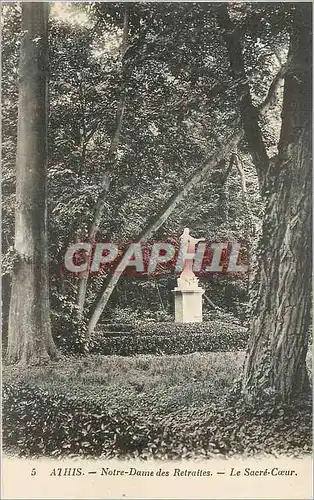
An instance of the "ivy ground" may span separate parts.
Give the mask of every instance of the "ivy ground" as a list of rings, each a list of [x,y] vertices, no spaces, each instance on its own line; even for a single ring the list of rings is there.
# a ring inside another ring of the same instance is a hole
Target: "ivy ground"
[[[187,355],[121,357],[96,355],[92,356],[63,358],[47,367],[20,368],[16,367],[5,367],[3,375],[3,449],[24,456],[86,456],[130,458],[206,458],[241,455],[255,456],[263,454],[298,456],[309,453],[311,448],[311,401],[305,401],[294,407],[265,405],[261,408],[244,406],[238,399],[232,396],[232,388],[240,374],[245,354],[241,352],[226,352],[222,353],[195,353]]]

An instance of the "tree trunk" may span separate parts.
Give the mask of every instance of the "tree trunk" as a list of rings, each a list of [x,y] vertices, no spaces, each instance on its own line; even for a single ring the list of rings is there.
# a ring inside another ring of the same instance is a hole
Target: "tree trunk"
[[[161,208],[159,212],[151,219],[143,230],[134,240],[140,243],[146,242],[162,225],[167,219],[176,207],[187,195],[192,188],[196,185],[218,164],[225,163],[224,158],[234,152],[243,135],[242,129],[236,128],[230,136],[228,140],[224,141],[224,146],[194,172],[187,180],[183,188],[174,193],[169,199]],[[88,324],[88,332],[90,336],[93,333],[103,311],[114,289],[120,278],[120,274],[112,270],[108,275]]]
[[[121,54],[121,62],[122,66],[121,73],[121,92],[119,101],[117,106],[116,117],[116,125],[114,133],[112,137],[108,153],[107,166],[102,179],[100,192],[95,206],[93,218],[89,231],[88,237],[88,241],[93,244],[97,235],[104,210],[104,205],[110,184],[110,173],[114,168],[116,151],[119,145],[125,107],[125,89],[122,87],[125,85],[126,71],[124,60],[124,55],[127,49],[129,32],[129,5],[125,3],[124,10],[124,19],[122,41],[120,50]],[[84,307],[89,275],[89,269],[81,278],[78,293],[77,303],[80,317],[83,316]]]
[[[278,147],[278,158],[268,179],[267,187],[269,192],[266,208],[260,249],[257,296],[251,324],[251,333],[242,382],[242,391],[247,401],[255,401],[262,397],[271,395],[285,402],[290,402],[309,390],[309,382],[306,367],[306,359],[310,321],[311,291],[311,212],[312,202],[311,184],[312,180],[311,135],[312,86],[311,77],[312,60],[311,35],[311,4],[302,3],[294,5],[295,13],[290,44],[291,67],[285,79],[281,135]]]
[[[234,163],[234,154],[232,153],[230,157],[229,164],[223,176],[221,176],[221,172],[216,184],[216,191],[218,195],[218,204],[220,208],[219,213],[218,220],[218,224],[228,223],[229,217],[229,189],[227,183],[230,174]]]
[[[9,318],[7,360],[11,363],[19,362],[33,364],[45,362],[56,355],[56,349],[51,334],[49,300],[49,288],[46,221],[47,216],[46,193],[47,149],[47,97],[48,51],[48,4],[41,2],[35,3],[22,2],[22,25],[23,39],[21,45],[19,71],[18,137],[17,142],[16,181],[15,246],[16,257],[13,272]]]

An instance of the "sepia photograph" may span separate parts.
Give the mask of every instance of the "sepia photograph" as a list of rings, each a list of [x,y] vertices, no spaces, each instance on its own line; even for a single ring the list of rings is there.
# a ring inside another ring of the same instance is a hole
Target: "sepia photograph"
[[[2,498],[127,498],[160,499],[311,498],[312,472],[312,2],[171,2],[43,1],[1,2],[2,220],[2,456],[4,460]]]

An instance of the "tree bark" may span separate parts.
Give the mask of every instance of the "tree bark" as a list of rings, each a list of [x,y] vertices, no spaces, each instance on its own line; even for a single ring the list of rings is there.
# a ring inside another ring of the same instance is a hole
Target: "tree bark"
[[[134,240],[140,243],[144,243],[159,229],[180,202],[186,197],[190,190],[202,180],[217,164],[224,163],[224,158],[232,153],[236,148],[243,135],[242,129],[236,128],[231,136],[224,142],[224,146],[219,150],[208,160],[195,171],[187,180],[183,188],[174,193],[162,207],[158,213],[154,215],[143,230]],[[88,324],[88,334],[91,335],[93,333],[103,311],[112,293],[120,278],[120,274],[112,270],[109,273],[105,281]]]
[[[312,163],[311,124],[312,92],[311,70],[312,66],[311,27],[311,4],[301,3],[294,6],[294,21],[291,34],[289,56],[292,65],[285,79],[281,135],[278,147],[278,158],[267,180],[267,186],[269,193],[266,205],[259,259],[259,270],[256,283],[258,287],[251,325],[251,332],[242,382],[242,391],[246,399],[252,402],[271,395],[285,402],[290,402],[309,391],[309,381],[306,366],[310,320],[311,292],[311,271]]]
[[[9,317],[7,359],[9,363],[37,364],[48,361],[57,354],[52,337],[50,323],[47,241],[47,211],[46,188],[47,166],[47,131],[48,45],[48,5],[44,2],[32,3],[22,2],[22,26],[23,38],[21,44],[19,71],[18,137],[17,142],[15,237],[15,247],[16,257],[13,272]]]

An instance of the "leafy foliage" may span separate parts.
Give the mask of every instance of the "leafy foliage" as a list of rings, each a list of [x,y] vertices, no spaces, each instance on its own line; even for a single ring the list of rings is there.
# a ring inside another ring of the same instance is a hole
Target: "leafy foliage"
[[[66,16],[53,14],[50,24],[50,106],[49,129],[48,210],[51,301],[54,318],[63,315],[62,297],[67,295],[69,302],[76,303],[78,280],[64,273],[62,268],[65,249],[74,240],[86,237],[92,218],[96,199],[101,190],[101,180],[105,171],[109,171],[111,182],[106,199],[98,237],[126,242],[133,238],[149,219],[209,154],[213,152],[235,115],[236,97],[227,88],[231,83],[226,56],[215,22],[215,8],[210,5],[169,4],[165,7],[157,4],[131,4],[129,47],[122,61],[119,50],[124,4],[107,4],[71,6],[72,21]],[[254,223],[246,208],[241,190],[241,181],[234,167],[223,190],[220,183],[224,172],[218,169],[207,181],[193,190],[187,203],[179,206],[156,235],[158,239],[179,234],[184,226],[189,226],[211,240],[222,238],[242,239],[250,245]],[[12,266],[10,249],[13,242],[14,193],[14,173],[17,103],[17,69],[19,41],[20,9],[13,6],[5,6],[3,39],[5,52],[3,73],[4,117],[4,225],[3,252],[5,256],[4,271],[9,279]],[[256,177],[244,144],[240,152],[246,174],[251,210],[258,219],[261,213]],[[115,125],[115,115],[121,92],[125,93],[126,105],[121,138],[113,167],[109,160],[108,152]],[[89,280],[86,308],[86,316],[99,291],[104,277]],[[127,294],[130,302],[137,297],[136,286]],[[272,75],[268,74],[261,84],[263,94]],[[86,16],[85,22],[72,22],[78,13]],[[257,65],[255,69],[257,83],[262,67]],[[254,56],[257,60],[260,47],[254,44]],[[110,309],[121,306],[119,296]],[[270,63],[270,74],[275,71]],[[123,79],[121,65],[125,68]],[[258,11],[257,18],[263,14]]]
[[[130,356],[140,354],[187,354],[195,352],[211,352],[237,350],[245,349],[247,342],[247,333],[246,329],[239,326],[216,321],[205,323],[185,324],[165,323],[155,323],[153,322],[138,324],[132,329],[121,331],[108,331],[103,333],[99,332],[91,339],[89,346],[89,352],[97,354]]]
[[[3,439],[4,447],[16,446],[21,456],[100,456],[104,458],[129,457],[172,459],[201,457],[208,458],[220,456],[231,456],[239,454],[252,456],[264,453],[296,455],[311,452],[311,405],[305,402],[296,406],[267,407],[255,409],[242,405],[240,401],[234,405],[218,404],[209,404],[200,409],[190,408],[164,416],[155,414],[143,417],[135,408],[129,413],[122,411],[109,412],[103,401],[78,400],[62,394],[52,395],[45,390],[25,385],[12,385],[4,389],[3,398]]]
[[[58,307],[51,312],[51,317],[53,336],[57,346],[63,353],[73,354],[74,353],[83,353],[87,352],[86,322],[84,318],[80,318],[77,311],[77,306],[65,296],[60,295],[58,298],[59,302]]]

